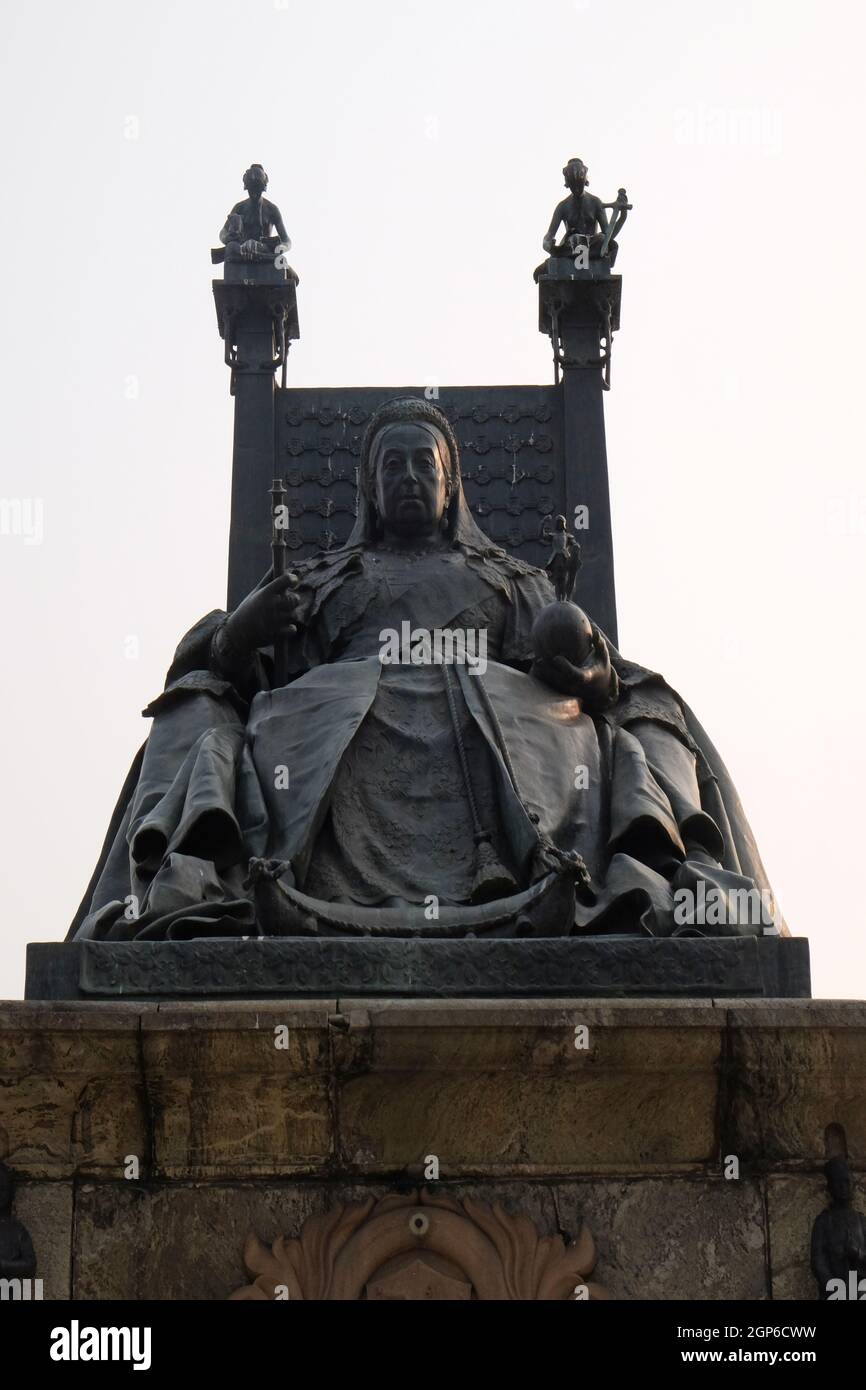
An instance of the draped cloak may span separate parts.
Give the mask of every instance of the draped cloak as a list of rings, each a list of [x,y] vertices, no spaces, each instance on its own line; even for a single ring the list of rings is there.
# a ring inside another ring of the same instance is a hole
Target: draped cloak
[[[533,618],[555,597],[547,576],[491,545],[468,518],[460,490],[447,547],[412,560],[376,545],[360,523],[348,545],[299,566],[299,635],[292,642],[289,682],[273,690],[267,652],[227,669],[212,640],[227,615],[209,613],[180,642],[162,694],[144,712],[155,720],[150,736],[126,779],[101,857],[69,936],[94,939],[173,938],[261,933],[248,871],[251,858],[283,861],[298,888],[312,900],[371,908],[418,908],[434,895],[443,905],[468,903],[474,857],[472,803],[519,894],[536,880],[539,841],[583,858],[592,883],[575,901],[574,932],[674,935],[674,893],[703,882],[721,890],[770,891],[758,852],[725,766],[687,706],[660,676],[610,651],[620,690],[614,706],[596,716],[531,675]],[[408,621],[414,629],[484,632],[487,662],[477,665],[383,664],[381,635]],[[762,924],[687,930],[760,934]],[[468,791],[457,743],[462,743],[472,784]]]

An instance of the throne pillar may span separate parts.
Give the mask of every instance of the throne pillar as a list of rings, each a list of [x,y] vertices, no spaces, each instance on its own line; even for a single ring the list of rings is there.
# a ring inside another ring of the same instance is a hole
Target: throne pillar
[[[553,351],[554,381],[562,396],[562,470],[565,492],[565,514],[569,530],[574,530],[583,545],[585,537],[593,542],[584,548],[584,561],[592,570],[581,576],[581,588],[599,596],[592,613],[611,640],[617,640],[612,534],[604,411],[604,392],[610,390],[612,335],[620,326],[622,276],[611,274],[605,262],[590,262],[591,269],[576,270],[570,258],[553,256],[535,273],[539,289],[539,330],[550,338]]]
[[[289,345],[299,337],[296,289],[298,278],[278,254],[272,262],[225,260],[223,279],[212,281],[218,327],[224,346],[224,360],[231,373],[230,389],[235,401],[231,509],[231,533],[240,545],[260,550],[271,525],[269,497],[264,489],[251,487],[249,480],[273,476],[275,451],[275,374],[279,369],[284,389]],[[228,607],[236,606],[249,587],[233,560],[239,551],[237,543],[230,550],[228,581]],[[212,259],[221,258],[223,251],[212,251]]]

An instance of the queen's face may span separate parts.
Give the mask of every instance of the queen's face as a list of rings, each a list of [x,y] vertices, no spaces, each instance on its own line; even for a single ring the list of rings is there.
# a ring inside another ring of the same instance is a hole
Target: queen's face
[[[376,500],[385,533],[403,537],[421,537],[436,533],[445,510],[447,495],[447,474],[441,445],[436,434],[421,426],[406,424],[386,426],[378,442],[378,456],[376,470]]]

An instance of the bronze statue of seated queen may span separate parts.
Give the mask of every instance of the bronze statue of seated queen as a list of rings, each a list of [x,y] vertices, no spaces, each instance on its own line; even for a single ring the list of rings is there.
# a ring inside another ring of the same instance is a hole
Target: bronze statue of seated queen
[[[356,524],[347,542],[274,579],[270,573],[232,613],[212,612],[182,638],[162,693],[147,709],[154,727],[125,785],[90,897],[75,926],[78,938],[117,940],[269,935],[441,936],[611,934],[666,936],[696,929],[676,925],[674,895],[702,881],[725,891],[767,887],[752,838],[723,765],[691,712],[658,675],[623,659],[578,607],[556,601],[548,576],[498,548],[475,524],[464,498],[457,441],[445,414],[424,398],[400,398],[377,409],[363,439]],[[274,682],[273,644],[288,648],[287,679]],[[712,931],[760,934],[761,926]]]

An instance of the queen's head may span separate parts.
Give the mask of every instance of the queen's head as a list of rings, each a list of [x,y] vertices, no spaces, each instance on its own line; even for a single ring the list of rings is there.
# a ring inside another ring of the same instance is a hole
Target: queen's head
[[[486,555],[504,553],[476,526],[463,493],[458,442],[452,425],[442,409],[424,397],[398,397],[384,403],[375,410],[364,433],[361,449],[357,520],[345,548],[374,547],[386,540],[412,540],[454,547]]]

